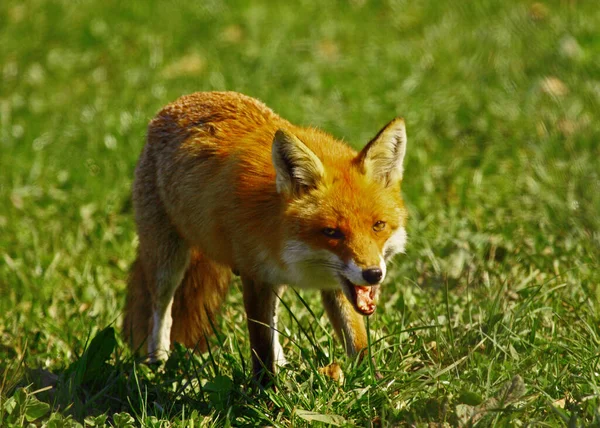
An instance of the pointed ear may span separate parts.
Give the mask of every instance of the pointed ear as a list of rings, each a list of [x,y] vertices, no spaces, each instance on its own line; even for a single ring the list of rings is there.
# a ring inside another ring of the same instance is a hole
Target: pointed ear
[[[272,147],[272,159],[276,174],[276,181],[277,191],[291,196],[310,188],[314,188],[323,177],[325,172],[323,165],[319,158],[302,142],[294,135],[280,128],[275,134]]]
[[[407,140],[404,119],[400,118],[396,118],[386,125],[364,148],[358,155],[357,161],[362,172],[376,180],[382,182],[386,187],[397,183],[401,181],[403,174],[403,161],[405,156]]]

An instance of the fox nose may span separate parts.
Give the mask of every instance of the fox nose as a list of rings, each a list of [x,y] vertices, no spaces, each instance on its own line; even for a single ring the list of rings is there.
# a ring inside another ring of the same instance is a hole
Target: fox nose
[[[368,268],[363,270],[362,273],[363,278],[370,284],[372,285],[376,285],[377,284],[381,281],[383,274],[382,270],[378,267],[371,267],[373,268]]]

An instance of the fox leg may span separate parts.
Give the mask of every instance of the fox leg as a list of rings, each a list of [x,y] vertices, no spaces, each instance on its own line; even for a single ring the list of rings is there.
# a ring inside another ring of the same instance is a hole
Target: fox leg
[[[148,343],[148,350],[149,360],[153,362],[166,359],[171,342],[170,338],[172,325],[172,316],[171,311],[174,299],[174,294],[181,283],[190,260],[190,251],[187,245],[173,230],[167,231],[162,230],[152,237],[156,246],[152,247],[151,254],[146,254],[145,260],[146,276],[150,280],[149,289],[152,300],[152,313],[150,322],[151,328]]]
[[[170,347],[172,320],[171,310],[175,292],[181,283],[190,261],[190,248],[177,232],[173,225],[162,200],[156,171],[154,145],[147,144],[144,149],[137,167],[133,188],[133,202],[139,240],[138,257],[142,267],[146,284],[147,297],[151,302],[148,323],[148,355],[151,362],[164,359]]]
[[[256,282],[242,276],[244,302],[247,318],[251,346],[253,370],[255,379],[263,386],[267,386],[270,380],[268,373],[274,373],[276,365],[282,365],[286,363],[278,337],[277,326],[277,310],[280,297],[284,290],[284,286],[274,286]]]
[[[343,344],[347,354],[353,357],[359,353],[363,354],[368,345],[366,328],[365,327],[363,316],[356,312],[341,290],[323,290],[321,293],[323,304],[330,320],[339,339]]]

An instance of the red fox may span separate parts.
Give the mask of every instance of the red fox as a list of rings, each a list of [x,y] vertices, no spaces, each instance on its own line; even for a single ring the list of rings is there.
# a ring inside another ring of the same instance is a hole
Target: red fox
[[[201,92],[182,97],[163,108],[149,124],[147,140],[136,169],[133,187],[133,199],[139,242],[138,254],[129,279],[123,332],[133,348],[147,354],[151,360],[163,359],[174,341],[205,351],[215,316],[228,288],[232,272],[239,273],[243,287],[243,299],[247,318],[255,379],[265,384],[265,374],[286,363],[277,333],[277,307],[285,285],[321,290],[322,300],[335,332],[350,356],[366,349],[367,338],[363,317],[375,311],[380,286],[386,275],[386,260],[405,249],[407,213],[400,192],[407,138],[403,118],[393,119],[358,153],[346,144],[317,129],[298,127],[283,119],[258,100],[233,92]]]

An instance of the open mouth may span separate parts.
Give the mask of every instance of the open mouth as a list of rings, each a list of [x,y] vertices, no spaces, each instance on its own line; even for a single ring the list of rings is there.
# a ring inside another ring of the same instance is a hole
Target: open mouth
[[[367,286],[354,284],[344,277],[340,276],[342,284],[342,289],[347,298],[353,305],[356,311],[363,315],[370,315],[376,310],[376,300],[378,293],[379,285]]]

